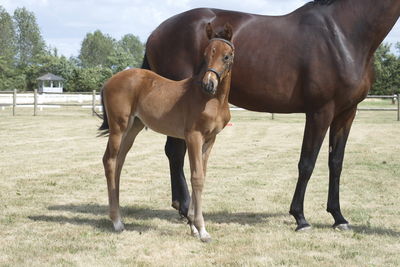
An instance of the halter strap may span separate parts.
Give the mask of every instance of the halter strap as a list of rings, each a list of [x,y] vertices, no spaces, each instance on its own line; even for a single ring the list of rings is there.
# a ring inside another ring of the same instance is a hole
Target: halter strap
[[[215,41],[221,41],[229,45],[232,49],[232,50],[236,49],[234,48],[234,44],[231,42],[225,39],[221,38],[214,38],[210,39],[210,42]]]
[[[223,73],[226,69],[225,69],[220,72],[219,72],[213,68],[209,68],[205,71],[207,72],[211,72],[215,74],[217,77],[219,83],[221,79],[221,77]],[[209,42],[216,41],[221,41],[229,45],[234,52],[234,44],[231,42],[222,38],[213,38],[209,40],[211,41]],[[230,66],[229,67],[230,69]]]
[[[221,71],[221,73],[216,71],[214,68],[208,68],[206,72],[211,72],[215,74],[217,77],[219,83],[221,78],[222,72],[225,70]]]

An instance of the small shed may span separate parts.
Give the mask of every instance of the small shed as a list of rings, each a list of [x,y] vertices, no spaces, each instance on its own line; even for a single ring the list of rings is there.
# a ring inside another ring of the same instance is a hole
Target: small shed
[[[63,91],[63,81],[66,80],[59,76],[55,75],[51,73],[48,73],[44,75],[38,78],[37,77],[39,89],[39,93],[62,93]]]

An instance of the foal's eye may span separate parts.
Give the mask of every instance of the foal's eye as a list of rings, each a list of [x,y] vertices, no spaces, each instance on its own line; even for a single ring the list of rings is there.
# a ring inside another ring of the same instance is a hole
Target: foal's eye
[[[227,55],[224,56],[224,61],[228,61],[230,57]]]

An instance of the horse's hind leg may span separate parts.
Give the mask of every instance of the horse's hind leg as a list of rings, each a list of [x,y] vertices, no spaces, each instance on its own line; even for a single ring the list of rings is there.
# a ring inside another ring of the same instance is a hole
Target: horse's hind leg
[[[330,172],[329,177],[329,189],[328,198],[327,211],[331,213],[335,221],[333,227],[343,230],[350,229],[347,220],[343,216],[340,208],[339,193],[340,177],[341,173],[346,143],[356,111],[356,106],[354,108],[343,113],[336,117],[331,125],[330,129],[329,152],[329,168]]]
[[[120,231],[124,230],[124,226],[121,220],[121,217],[119,205],[119,192],[120,176],[122,167],[127,153],[131,147],[137,134],[143,129],[143,125],[140,120],[136,119],[130,118],[128,122],[122,123],[110,128],[110,133],[106,151],[103,158],[103,162],[107,181],[109,201],[109,213],[115,229],[116,231]]]
[[[332,120],[333,114],[332,109],[326,109],[319,112],[306,114],[306,124],[304,133],[303,142],[299,164],[298,163],[299,175],[295,191],[290,208],[290,214],[293,215],[296,220],[297,226],[296,231],[310,228],[310,224],[305,219],[303,210],[305,193],[307,185],[313,171],[319,151],[327,130]]]
[[[169,160],[170,172],[171,179],[172,201],[172,207],[178,210],[181,216],[187,216],[189,205],[190,198],[188,189],[183,169],[185,153],[186,153],[186,146],[185,141],[177,138],[167,137],[167,141],[165,145],[165,152]]]

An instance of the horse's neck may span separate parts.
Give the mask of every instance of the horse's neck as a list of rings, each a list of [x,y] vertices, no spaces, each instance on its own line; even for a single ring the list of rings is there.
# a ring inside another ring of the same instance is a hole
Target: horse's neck
[[[399,17],[400,13],[400,0],[337,0],[332,6],[333,10],[332,15],[335,19],[336,23],[340,26],[345,34],[360,45],[363,45],[368,52],[373,53],[384,39],[395,24]]]

